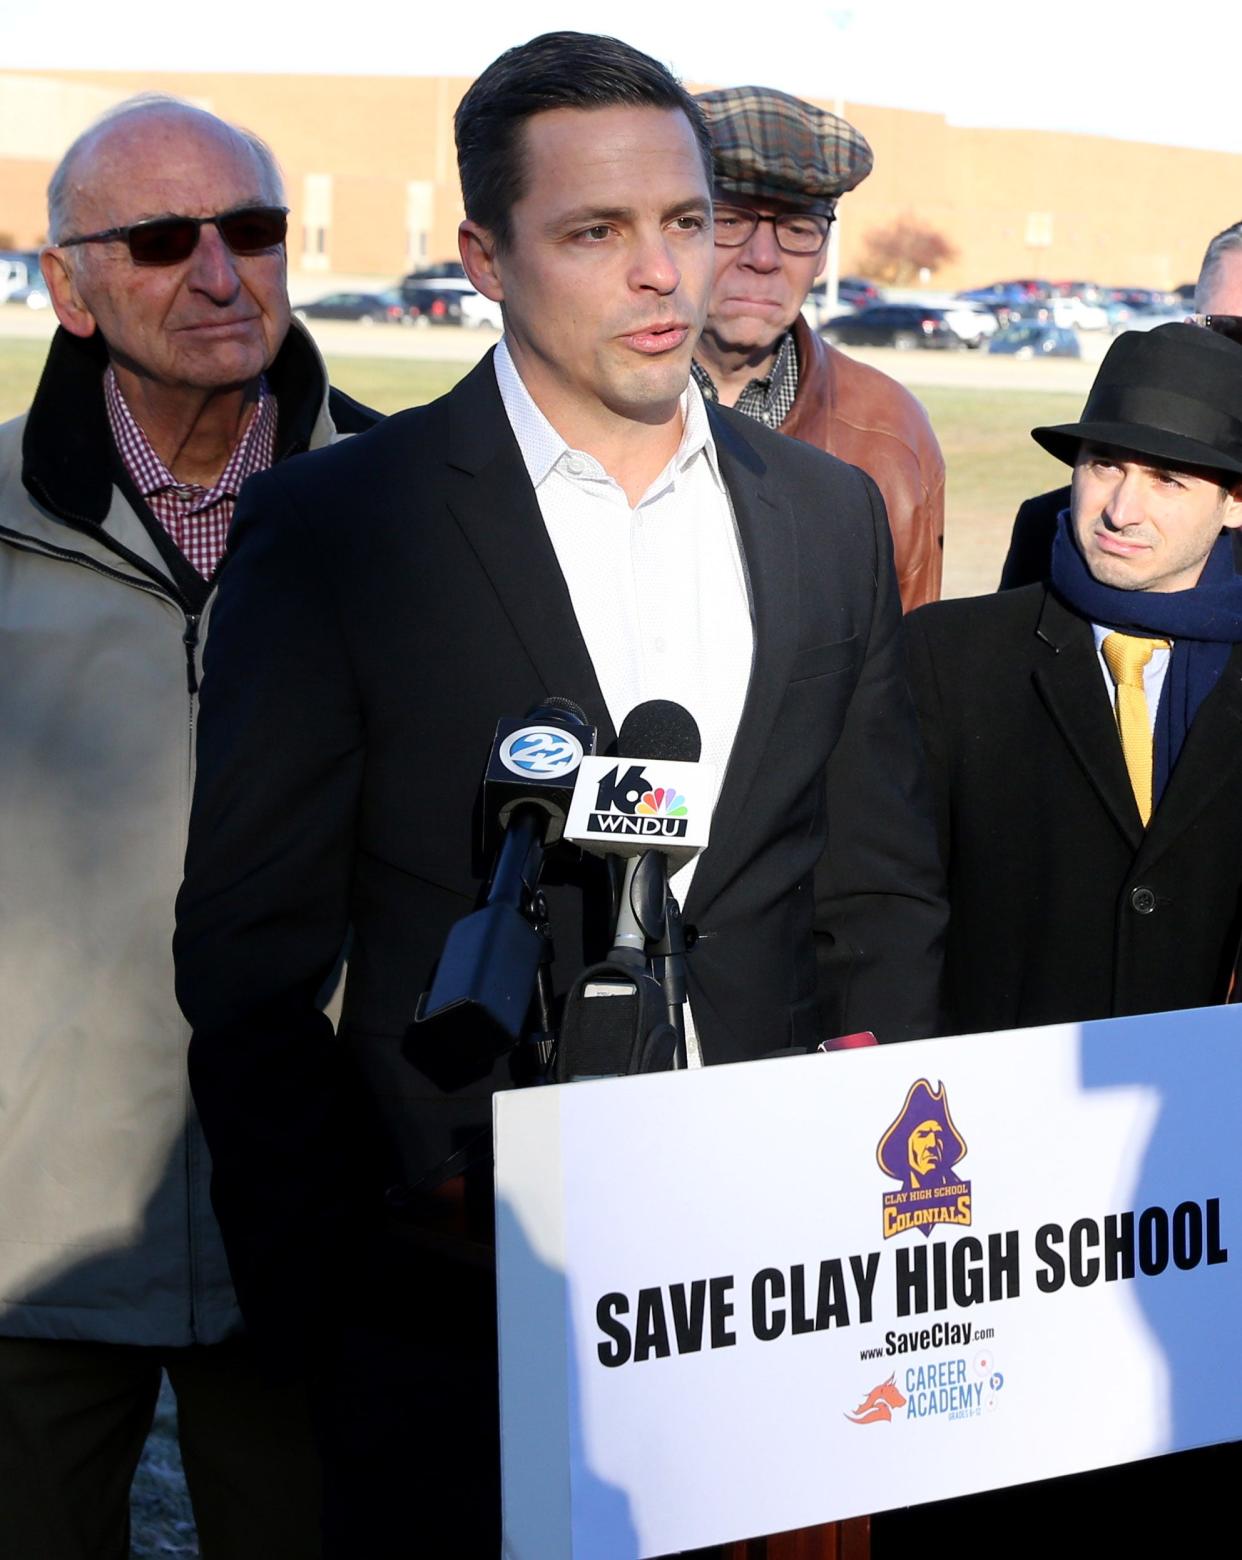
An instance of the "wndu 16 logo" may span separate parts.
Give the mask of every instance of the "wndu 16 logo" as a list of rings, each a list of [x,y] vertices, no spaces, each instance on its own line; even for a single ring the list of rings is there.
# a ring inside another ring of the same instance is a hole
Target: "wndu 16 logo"
[[[599,778],[594,809],[590,812],[588,825],[591,831],[606,834],[678,840],[685,838],[688,826],[688,811],[685,797],[672,786],[653,785],[643,764],[634,764],[624,767],[619,763]]]

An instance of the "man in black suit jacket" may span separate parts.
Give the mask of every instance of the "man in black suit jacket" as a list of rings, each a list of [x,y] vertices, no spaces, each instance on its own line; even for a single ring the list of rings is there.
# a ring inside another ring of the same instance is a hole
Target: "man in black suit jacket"
[[[1054,543],[1051,583],[922,609],[908,620],[912,684],[930,763],[950,894],[950,924],[946,952],[946,1008],[952,1033],[1190,1007],[1224,999],[1242,926],[1242,819],[1235,798],[1242,768],[1242,590],[1231,535],[1242,523],[1242,418],[1223,409],[1242,406],[1242,347],[1212,332],[1180,324],[1118,337],[1102,365],[1079,423],[1033,430],[1039,443],[1074,466],[1072,505]],[[1108,641],[1115,634],[1146,637],[1144,753],[1124,752],[1111,691],[1119,674]],[[1132,772],[1145,757],[1147,796]]]
[[[1242,222],[1224,230],[1211,241],[1205,253],[1195,291],[1196,318],[1236,340],[1242,340]],[[1008,554],[1003,567],[999,589],[1010,589],[1046,580],[1058,516],[1071,502],[1068,485],[1023,501],[1015,518]]]
[[[451,926],[477,903],[488,865],[473,852],[478,786],[496,721],[557,693],[582,705],[607,749],[624,714],[604,697],[617,646],[592,657],[574,593],[621,586],[632,561],[599,548],[594,577],[563,574],[550,478],[532,487],[533,447],[566,446],[552,466],[596,481],[570,519],[586,525],[604,494],[632,520],[699,461],[697,498],[720,520],[710,546],[736,550],[743,653],[738,715],[711,835],[684,908],[698,935],[688,956],[689,1000],[704,1061],[737,1061],[863,1027],[895,1040],[934,1028],[944,910],[916,730],[900,667],[900,612],[882,500],[863,473],[728,412],[710,412],[707,444],[683,462],[685,432],[703,412],[687,372],[711,283],[710,148],[695,104],[655,63],[612,41],[554,34],[506,54],[474,85],[457,114],[466,212],[462,254],[475,285],[505,306],[506,343],[440,402],[395,417],[352,450],[249,487],[231,541],[204,679],[197,789],[177,941],[180,998],[195,1028],[190,1075],[215,1164],[213,1191],[245,1313],[262,1340],[311,1365],[319,1382],[327,1457],[329,1553],[388,1554],[403,1530],[455,1554],[496,1553],[494,1294],[486,1257],[490,1093],[514,1081],[507,1055],[478,1084],[447,1094],[401,1058],[401,1042]],[[607,894],[594,864],[565,858],[546,877],[558,992],[609,945]],[[313,998],[350,937],[342,1030],[334,1036]],[[623,652],[641,659],[636,623],[627,625]],[[678,541],[670,536],[666,573],[678,580]],[[685,567],[670,612],[696,581]]]

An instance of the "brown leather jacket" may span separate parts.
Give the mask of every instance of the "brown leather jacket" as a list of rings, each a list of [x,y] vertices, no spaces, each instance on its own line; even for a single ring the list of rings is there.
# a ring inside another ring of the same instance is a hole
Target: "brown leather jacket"
[[[903,610],[907,611],[939,598],[943,559],[945,469],[943,457],[924,408],[912,394],[888,376],[826,344],[800,315],[793,325],[799,372],[797,397],[780,430],[864,469],[878,484],[887,507]]]

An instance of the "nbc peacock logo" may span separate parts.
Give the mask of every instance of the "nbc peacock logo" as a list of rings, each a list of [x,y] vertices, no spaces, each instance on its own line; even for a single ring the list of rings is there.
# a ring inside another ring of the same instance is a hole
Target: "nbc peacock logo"
[[[661,815],[672,818],[684,818],[687,814],[686,797],[671,787],[667,788],[661,787],[644,792],[635,809],[635,814],[647,816],[657,816]]]

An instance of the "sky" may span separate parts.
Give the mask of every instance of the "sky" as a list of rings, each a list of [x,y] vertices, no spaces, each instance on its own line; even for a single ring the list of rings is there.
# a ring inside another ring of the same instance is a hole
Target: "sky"
[[[428,0],[362,0],[275,5],[257,0],[212,0],[198,7],[176,0],[60,0],[51,8],[13,0],[0,16],[0,68],[121,69],[474,76],[503,48],[557,27],[614,33],[666,62],[685,80],[722,85],[757,83],[804,95],[938,112],[960,125],[1063,130],[1242,153],[1242,118],[1237,87],[1242,50],[1242,8],[1191,0],[1174,7],[1063,0],[896,0],[827,4],[812,0],[631,3],[597,0]]]

